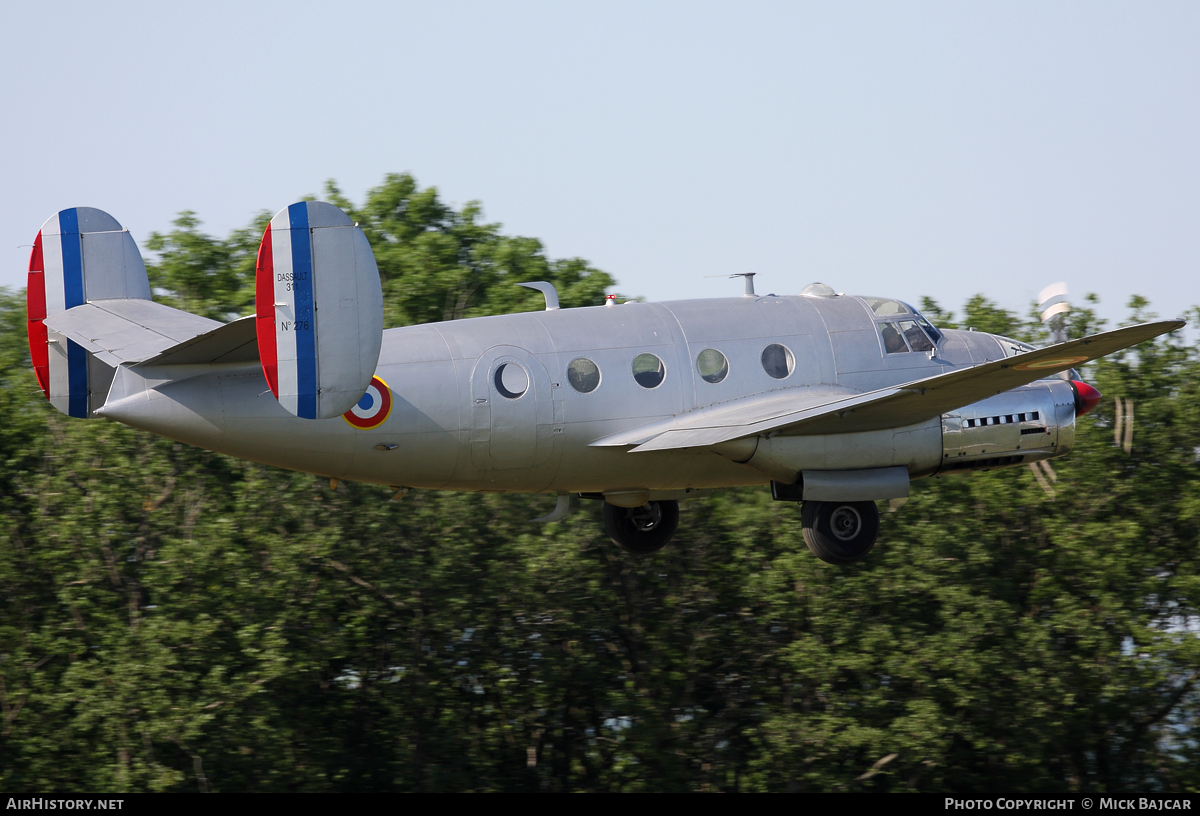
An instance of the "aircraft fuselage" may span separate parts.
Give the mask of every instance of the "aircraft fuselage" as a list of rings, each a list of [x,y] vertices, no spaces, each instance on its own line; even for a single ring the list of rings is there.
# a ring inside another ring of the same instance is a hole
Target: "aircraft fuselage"
[[[355,428],[343,418],[304,420],[288,414],[268,392],[256,362],[158,367],[152,373],[123,367],[112,385],[105,416],[190,444],[272,465],[341,479],[429,489],[596,494],[643,490],[663,499],[712,488],[766,483],[808,466],[821,470],[905,466],[913,478],[947,469],[951,453],[970,462],[1013,442],[997,437],[1005,431],[1025,447],[1025,461],[1067,453],[1073,437],[1074,411],[1055,411],[1073,400],[1067,382],[1042,380],[998,397],[1000,409],[981,404],[917,426],[854,434],[765,438],[752,465],[737,452],[701,448],[629,454],[629,447],[595,447],[591,443],[610,434],[733,400],[772,392],[837,396],[867,392],[1010,356],[1004,340],[981,332],[944,330],[932,351],[888,348],[896,340],[882,324],[914,319],[912,313],[879,314],[868,300],[855,297],[761,296],[539,311],[386,330],[376,374],[391,391],[391,412],[378,428]],[[1007,415],[1010,428],[979,428],[974,450],[961,439],[966,416]],[[1044,432],[1023,438],[1015,418],[1036,410],[1041,421],[1023,423]],[[567,376],[578,360],[589,361],[599,376]]]

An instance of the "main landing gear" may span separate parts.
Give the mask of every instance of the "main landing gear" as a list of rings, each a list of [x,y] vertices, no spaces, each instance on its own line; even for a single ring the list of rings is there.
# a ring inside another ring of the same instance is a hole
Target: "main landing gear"
[[[865,558],[875,543],[879,529],[879,511],[874,501],[845,502],[819,501],[804,501],[801,514],[803,537],[811,552],[823,561],[834,564],[847,564]]]
[[[880,511],[874,502],[805,502],[800,514],[800,521],[803,525],[804,542],[816,557],[830,564],[849,564],[866,556],[875,545],[875,540],[880,532]]]
[[[848,564],[863,559],[874,546],[879,530],[879,511],[874,501],[844,502],[810,500],[803,502],[801,514],[803,537],[811,552],[822,560],[834,564]],[[679,524],[679,507],[677,501],[651,501],[639,507],[627,508],[605,503],[603,507],[603,520],[606,533],[625,552],[635,555],[649,555],[663,548],[674,536]]]
[[[677,500],[651,501],[641,507],[627,508],[605,503],[603,510],[603,520],[606,533],[625,552],[636,555],[646,555],[656,552],[666,545],[676,532],[679,522],[679,508]]]

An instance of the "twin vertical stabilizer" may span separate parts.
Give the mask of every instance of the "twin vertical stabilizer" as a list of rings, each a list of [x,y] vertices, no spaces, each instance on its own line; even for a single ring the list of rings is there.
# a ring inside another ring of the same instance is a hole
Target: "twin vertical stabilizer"
[[[55,408],[73,417],[88,418],[105,404],[118,369],[172,366],[168,381],[195,375],[205,366],[253,361],[253,345],[246,356],[246,325],[238,321],[227,325],[153,302],[145,266],[133,238],[109,215],[93,208],[70,208],[53,215],[38,234],[30,257],[27,298],[29,348],[38,383]],[[257,258],[255,331],[258,355],[270,390],[287,411],[304,419],[329,419],[345,414],[363,398],[374,376],[382,343],[383,312],[380,279],[371,248],[363,232],[336,206],[319,202],[299,202],[275,215],[264,234]]]

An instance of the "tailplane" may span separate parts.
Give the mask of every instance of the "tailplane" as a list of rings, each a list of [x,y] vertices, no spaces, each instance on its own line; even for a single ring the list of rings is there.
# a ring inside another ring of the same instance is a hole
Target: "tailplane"
[[[288,413],[307,419],[337,418],[359,402],[373,379],[381,351],[383,307],[379,275],[371,248],[361,229],[336,206],[320,202],[298,202],[276,214],[264,234],[256,265],[256,316],[224,324],[153,302],[144,262],[132,237],[108,214],[92,208],[67,208],[48,219],[36,238],[30,260],[27,294],[28,334],[33,367],[42,391],[58,410],[72,417],[89,418],[106,403],[116,372],[123,367],[151,368],[260,362],[270,390]]]

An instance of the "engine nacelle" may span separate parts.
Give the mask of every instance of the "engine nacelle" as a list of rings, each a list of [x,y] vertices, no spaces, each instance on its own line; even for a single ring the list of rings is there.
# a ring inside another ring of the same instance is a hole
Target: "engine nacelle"
[[[803,482],[802,473],[838,472],[853,482],[852,473],[862,473],[866,484],[874,484],[879,469],[895,469],[913,478],[931,475],[937,471],[942,462],[942,430],[940,418],[933,419],[903,428],[854,433],[744,438],[714,446],[716,452],[734,461],[748,465],[767,476],[778,485],[800,487]],[[899,494],[890,482],[875,499],[893,498],[899,495],[907,495],[907,481]],[[785,495],[777,493],[777,497],[798,500],[802,497],[798,489]]]
[[[801,499],[805,473],[834,472],[849,477],[857,471],[868,484],[873,471],[904,468],[910,478],[1009,467],[1064,455],[1073,448],[1077,397],[1069,382],[1055,379],[1037,381],[924,422],[903,428],[846,434],[751,437],[717,445],[714,450],[727,458],[754,468],[777,484],[777,498]],[[779,486],[796,486],[796,490],[779,490]]]
[[[1068,381],[1054,379],[1041,380],[951,412],[942,417],[942,460],[938,473],[1009,467],[1065,455],[1073,448],[1075,433],[1076,395]]]

